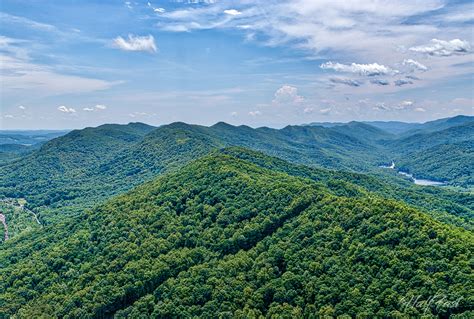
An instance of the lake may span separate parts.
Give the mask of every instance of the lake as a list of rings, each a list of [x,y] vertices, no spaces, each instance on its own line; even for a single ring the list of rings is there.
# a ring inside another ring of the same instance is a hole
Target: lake
[[[398,173],[408,178],[412,181],[417,185],[428,186],[441,186],[445,184],[444,182],[435,181],[426,179],[420,179],[416,178],[411,174],[407,172],[402,171],[398,171]],[[392,161],[390,165],[382,165],[378,167],[384,168],[395,169],[395,163]]]

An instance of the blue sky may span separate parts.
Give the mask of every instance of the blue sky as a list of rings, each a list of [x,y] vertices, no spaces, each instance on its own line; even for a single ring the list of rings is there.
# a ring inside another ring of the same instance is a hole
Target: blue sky
[[[221,121],[237,124],[278,127],[317,121],[384,120],[423,121],[460,114],[474,115],[474,34],[473,30],[474,12],[472,1],[445,1],[437,0],[407,1],[371,0],[349,1],[323,0],[267,1],[254,0],[234,1],[43,1],[2,0],[0,10],[1,105],[0,124],[1,129],[71,128],[137,121],[157,125],[178,121],[208,125]]]

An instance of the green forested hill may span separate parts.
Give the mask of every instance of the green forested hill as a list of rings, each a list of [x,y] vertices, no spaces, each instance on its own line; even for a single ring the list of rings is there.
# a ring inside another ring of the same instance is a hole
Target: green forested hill
[[[458,185],[468,187],[474,186],[474,163],[473,159],[474,147],[474,121],[462,124],[438,131],[418,133],[410,136],[389,142],[388,146],[399,169],[413,173],[417,177],[445,181],[452,185]]]
[[[72,132],[63,137],[50,141],[38,151],[20,160],[2,167],[3,173],[0,177],[0,196],[19,198],[24,196],[32,208],[39,208],[44,212],[60,209],[62,213],[95,204],[110,196],[124,191],[153,178],[164,171],[178,167],[217,148],[233,145],[246,146],[299,163],[328,167],[361,169],[370,167],[370,161],[375,161],[377,156],[376,147],[343,133],[330,131],[317,127],[290,127],[280,130],[263,128],[258,130],[243,126],[237,127],[222,123],[209,127],[176,123],[156,128],[137,123],[125,126],[109,125]]]
[[[417,176],[439,179],[456,179],[451,182],[467,186],[471,181],[469,156],[451,157],[449,163],[443,164],[448,158],[436,157],[422,158],[423,153],[415,157],[405,155],[418,150],[427,138],[426,134],[418,134],[416,138],[409,137],[401,144],[392,135],[363,123],[352,122],[346,125],[339,125],[329,128],[317,126],[289,126],[279,130],[267,128],[252,129],[246,126],[234,126],[219,122],[211,127],[175,123],[157,128],[138,123],[126,125],[107,125],[73,132],[47,143],[39,150],[18,161],[0,167],[0,197],[26,198],[29,207],[37,211],[46,223],[56,215],[79,211],[85,207],[90,207],[113,195],[126,191],[167,171],[178,168],[191,161],[216,149],[236,145],[258,150],[294,163],[327,168],[376,174],[382,173],[377,165],[392,159]],[[451,128],[460,139],[469,137],[471,126]],[[439,167],[430,171],[429,159],[437,161]],[[439,191],[447,196],[439,196],[443,202],[443,207],[447,206],[445,200],[453,194]],[[382,174],[382,178],[396,181],[397,177]],[[411,188],[417,190],[414,194],[429,193],[433,191]],[[399,159],[392,154],[396,152],[406,154]],[[409,158],[413,160],[410,164],[403,161]],[[448,143],[448,136],[442,143]],[[405,187],[412,188],[405,182]],[[432,146],[435,152],[437,145]],[[393,190],[392,194],[400,193]]]
[[[289,318],[316,315],[374,317],[420,316],[425,312],[442,315],[472,311],[474,306],[473,275],[471,258],[474,251],[474,237],[470,232],[434,221],[427,215],[396,201],[384,199],[373,193],[365,193],[353,184],[339,180],[319,182],[307,177],[292,176],[279,170],[261,167],[266,165],[286,167],[281,162],[260,156],[251,160],[252,153],[233,149],[205,157],[173,173],[165,175],[80,215],[6,242],[0,252],[0,316],[24,318],[49,317],[172,317],[252,317],[277,315]],[[410,297],[427,300],[436,293],[444,296],[450,303],[426,308],[405,306]],[[297,172],[295,166],[287,164],[288,169]]]
[[[399,169],[410,172],[411,171],[416,172],[417,177],[443,181],[452,180],[456,181],[452,184],[467,185],[474,185],[474,139],[450,144],[438,145],[430,148],[414,152],[397,160],[397,165]]]

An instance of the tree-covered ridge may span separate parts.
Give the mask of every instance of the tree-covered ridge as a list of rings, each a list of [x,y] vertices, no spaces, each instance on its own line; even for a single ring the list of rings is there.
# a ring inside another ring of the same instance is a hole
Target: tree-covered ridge
[[[236,145],[251,148],[296,163],[312,166],[380,174],[377,165],[391,159],[389,148],[405,152],[402,145],[392,140],[392,135],[366,124],[353,122],[328,128],[317,126],[289,126],[280,130],[267,128],[252,129],[246,126],[234,126],[219,122],[211,127],[175,123],[157,128],[138,123],[126,125],[105,125],[73,132],[47,143],[38,151],[16,162],[1,166],[0,183],[0,197],[13,198],[26,198],[30,208],[37,211],[46,222],[53,220],[57,214],[75,213],[86,207],[91,207],[113,195],[126,191],[167,171],[178,168],[192,160],[219,148]],[[469,176],[472,166],[469,162],[469,151],[464,157],[460,156],[444,166],[433,170],[434,176],[427,175],[427,171],[433,167],[431,161],[435,160],[441,163],[447,158],[439,156],[426,159],[419,155],[405,168],[416,167],[417,177],[454,178],[461,184],[468,185],[473,178]],[[405,141],[414,153],[429,137],[418,133],[418,139]],[[464,129],[450,128],[458,131],[460,138],[469,138],[472,127],[468,126]],[[438,147],[454,147],[459,144]],[[443,142],[448,143],[449,137]]]
[[[470,259],[474,250],[474,238],[472,233],[437,222],[426,215],[399,202],[383,199],[372,193],[354,195],[355,186],[343,184],[331,190],[323,183],[262,167],[224,152],[211,155],[190,164],[176,172],[158,178],[70,220],[46,227],[28,237],[21,236],[6,243],[0,253],[0,309],[5,317],[33,318],[43,316],[76,318],[117,316],[122,317],[251,317],[279,315],[287,318],[322,314],[370,317],[420,316],[426,309],[404,306],[403,297],[419,295],[424,300],[437,293],[445,294],[450,301],[460,301],[453,307],[441,306],[427,310],[436,314],[462,313],[473,309],[472,266]]]
[[[231,156],[248,161],[270,170],[283,172],[293,176],[308,178],[314,181],[322,183],[336,194],[349,197],[357,197],[364,196],[370,193],[375,193],[380,197],[402,201],[426,212],[439,221],[469,229],[474,231],[474,197],[470,193],[452,191],[440,188],[426,188],[411,184],[405,185],[363,174],[350,172],[321,169],[301,165],[293,164],[275,157],[270,157],[258,152],[238,147],[230,147],[219,151]]]
[[[474,137],[473,139],[460,142],[433,146],[433,147],[416,151],[404,157],[400,158],[397,162],[398,168],[406,172],[416,172],[416,176],[420,178],[425,178],[433,180],[447,181],[454,178],[459,185],[474,185]]]

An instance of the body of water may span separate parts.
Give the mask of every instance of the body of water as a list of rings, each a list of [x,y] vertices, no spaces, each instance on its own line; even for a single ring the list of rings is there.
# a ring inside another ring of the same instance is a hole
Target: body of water
[[[402,171],[398,171],[398,173],[408,178],[413,181],[416,185],[429,186],[441,186],[445,184],[444,182],[435,181],[426,179],[418,179],[416,178],[411,174],[407,172]],[[395,163],[392,161],[391,165],[382,165],[378,167],[380,167],[384,168],[395,169]]]

